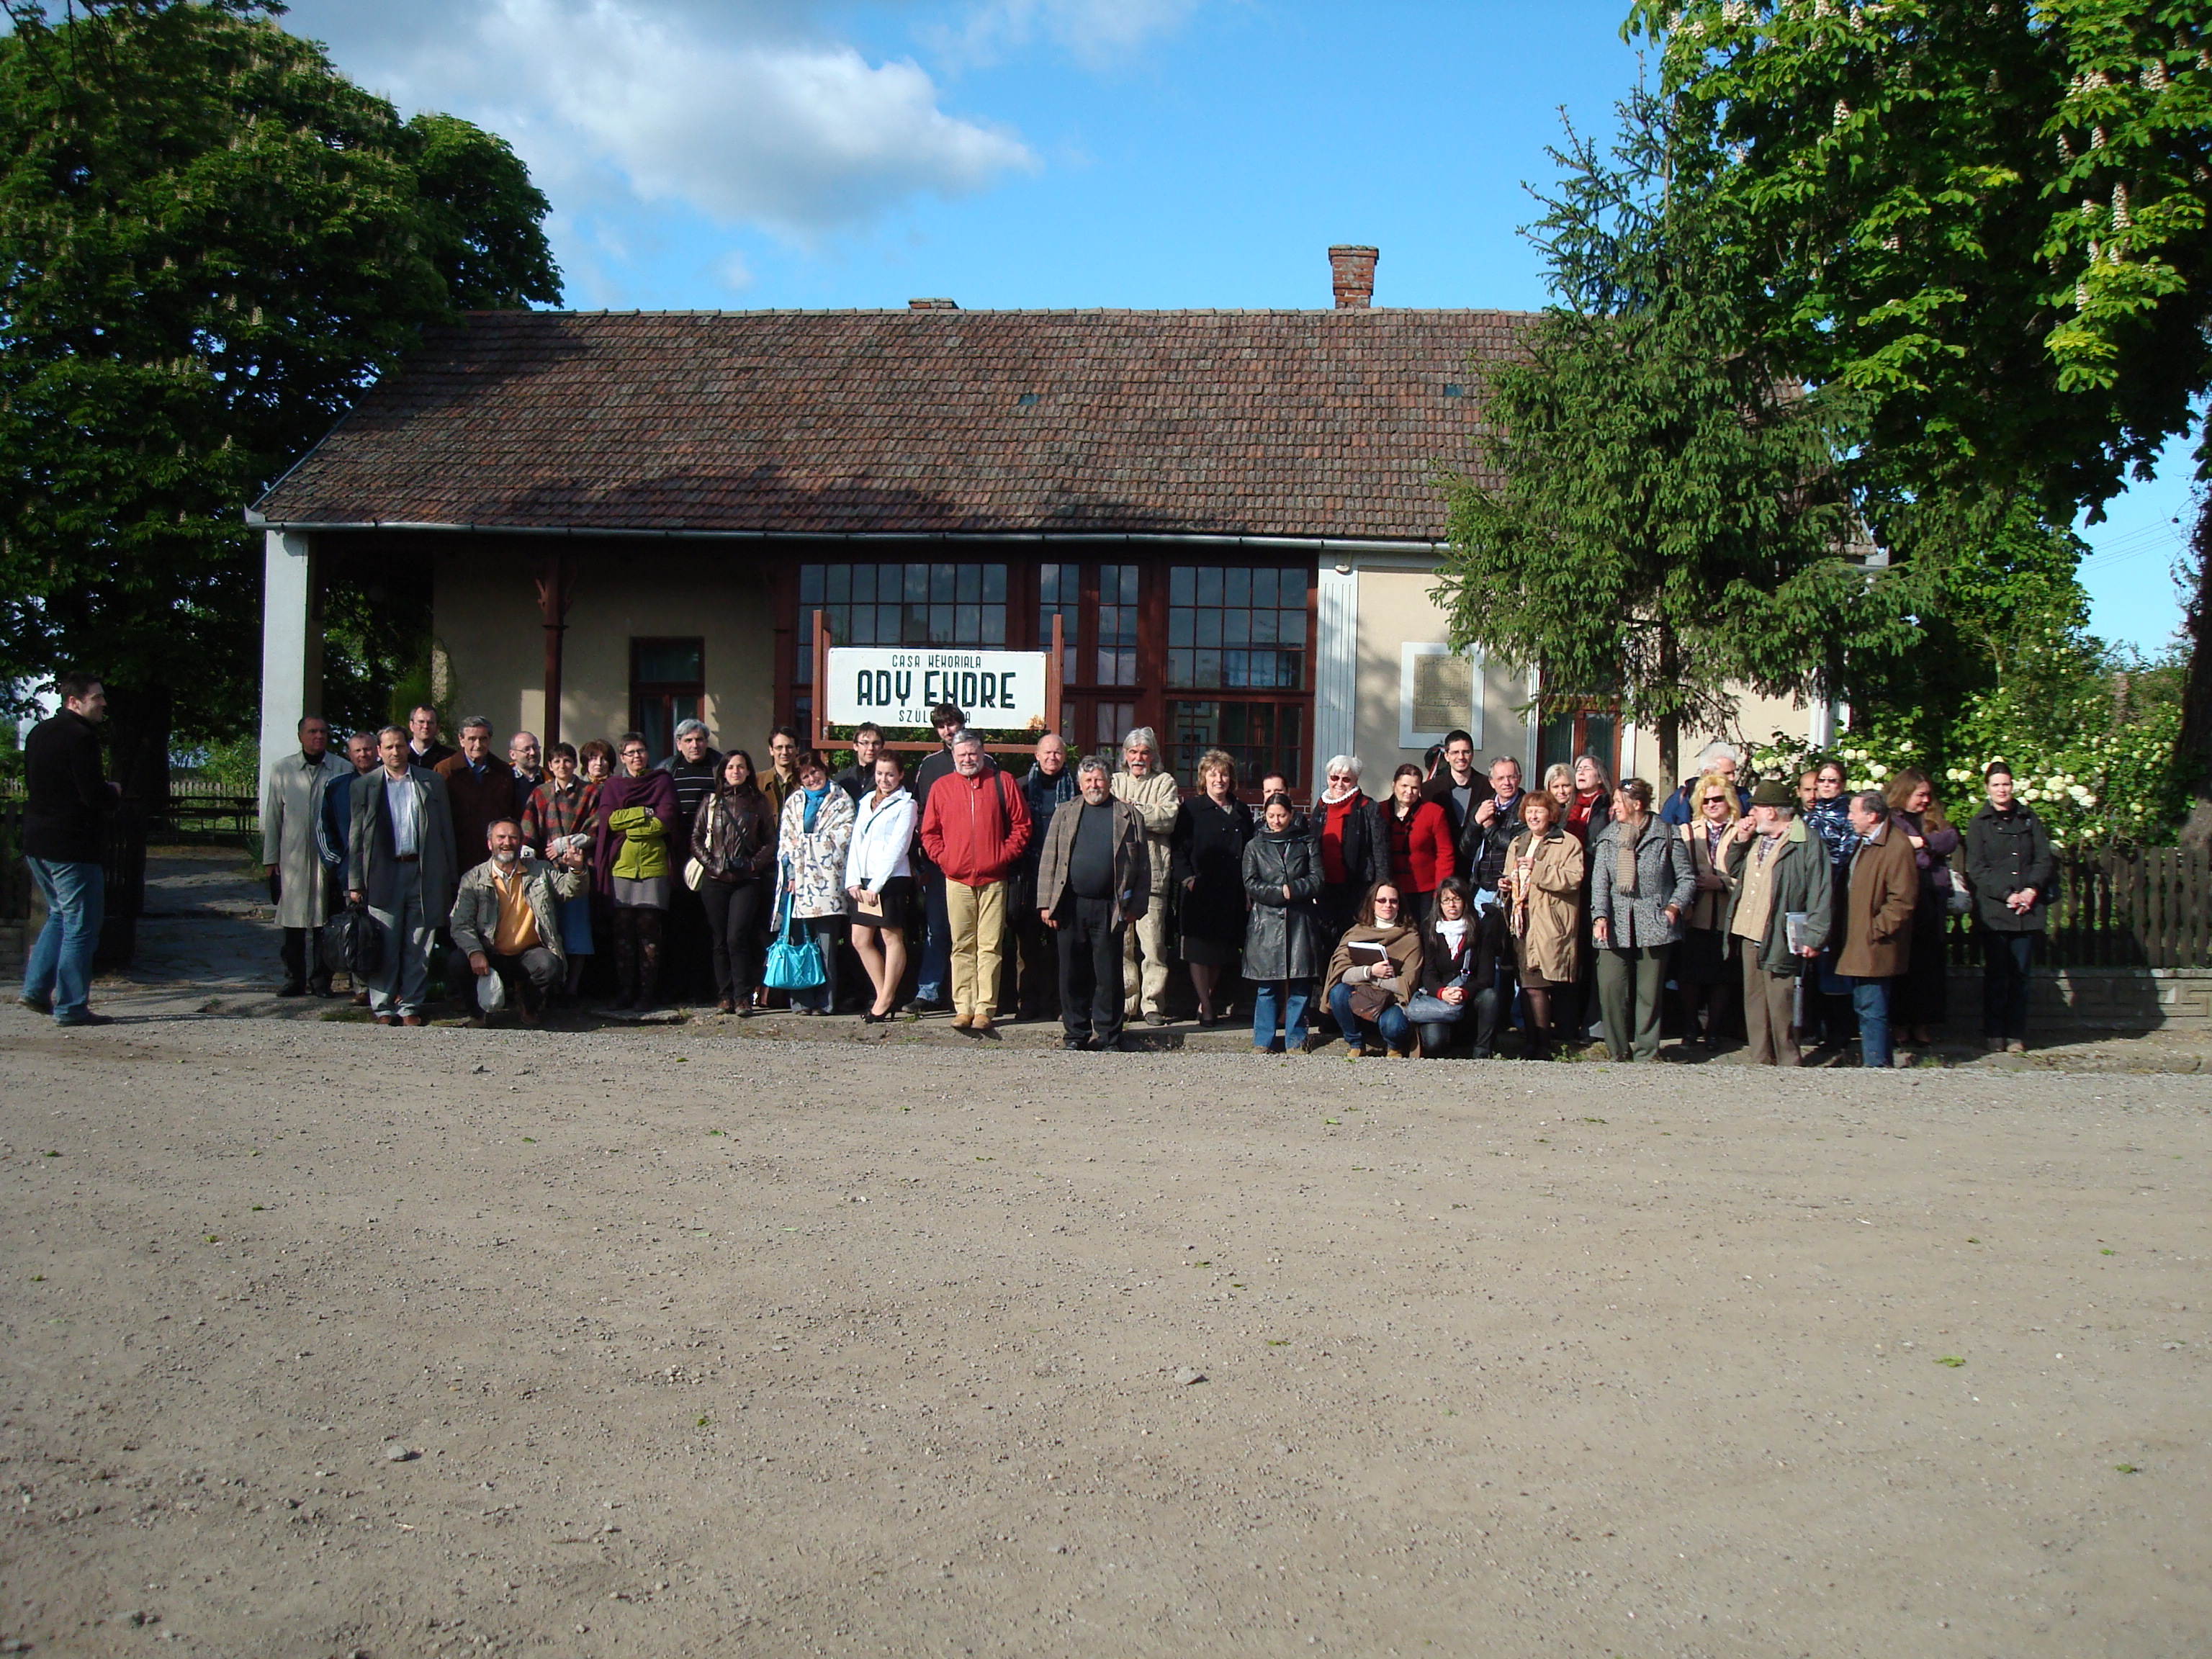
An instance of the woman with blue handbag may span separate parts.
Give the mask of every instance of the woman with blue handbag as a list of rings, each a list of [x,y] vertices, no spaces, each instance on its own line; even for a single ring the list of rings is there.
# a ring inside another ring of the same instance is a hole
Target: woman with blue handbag
[[[789,991],[795,1011],[810,1015],[834,1012],[837,995],[836,944],[848,911],[843,874],[856,811],[851,795],[834,785],[817,750],[802,750],[795,763],[798,786],[783,803],[779,827],[778,931],[769,953],[767,978],[769,986]]]

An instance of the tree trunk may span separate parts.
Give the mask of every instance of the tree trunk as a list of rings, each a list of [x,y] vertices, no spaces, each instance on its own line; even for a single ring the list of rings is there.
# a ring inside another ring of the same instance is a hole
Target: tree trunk
[[[1662,802],[1669,798],[1680,780],[1679,765],[1680,715],[1671,707],[1659,717],[1656,728],[1659,750],[1660,777],[1656,792]],[[1660,667],[1662,684],[1670,689],[1680,684],[1680,656],[1671,629],[1662,624],[1661,632]]]
[[[108,684],[109,775],[119,785],[125,798],[142,802],[150,812],[165,811],[169,792],[169,750],[173,718],[173,698],[167,685],[131,686]]]
[[[2207,647],[2212,641],[2212,487],[2203,487],[2197,498],[2198,516],[2192,538],[2192,552],[2196,566],[2197,591],[2187,606],[2185,623],[2191,647],[2191,659],[2185,684],[2181,725],[2175,745],[2175,764],[2192,780],[2193,805],[2180,836],[2181,846],[2199,852],[2212,847],[2212,649]]]

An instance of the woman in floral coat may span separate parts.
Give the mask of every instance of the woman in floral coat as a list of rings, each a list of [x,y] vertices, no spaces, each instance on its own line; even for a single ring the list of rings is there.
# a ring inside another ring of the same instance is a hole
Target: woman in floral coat
[[[818,752],[806,749],[796,759],[797,786],[784,800],[779,823],[777,914],[788,927],[804,926],[814,934],[826,977],[819,987],[790,993],[793,1007],[806,1015],[835,1012],[837,997],[837,945],[846,918],[845,865],[854,821],[853,797],[834,784]]]

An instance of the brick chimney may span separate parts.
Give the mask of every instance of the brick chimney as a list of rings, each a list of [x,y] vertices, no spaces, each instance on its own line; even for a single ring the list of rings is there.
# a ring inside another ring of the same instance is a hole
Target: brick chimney
[[[1375,268],[1379,255],[1376,247],[1364,246],[1332,246],[1328,250],[1335,308],[1370,308],[1372,302]]]
[[[908,299],[909,308],[917,311],[950,311],[960,309],[956,301],[950,297],[915,297]]]

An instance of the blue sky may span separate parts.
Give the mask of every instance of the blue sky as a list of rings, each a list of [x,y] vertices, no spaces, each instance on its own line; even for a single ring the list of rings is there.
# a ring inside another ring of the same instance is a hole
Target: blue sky
[[[492,127],[514,143],[554,204],[553,234],[573,307],[617,308],[897,307],[914,295],[947,295],[970,307],[1327,306],[1328,243],[1379,246],[1378,305],[1535,307],[1545,298],[1535,255],[1515,233],[1532,215],[1522,181],[1548,179],[1561,106],[1585,129],[1602,129],[1639,64],[1618,33],[1626,0],[1356,7],[1243,0],[294,0],[285,26],[327,42],[341,69],[409,109],[446,108]],[[2155,486],[2137,487],[2089,537],[2097,552],[2083,568],[2101,634],[2154,650],[2179,620],[2168,570],[2187,514],[2186,452],[2177,446]]]

